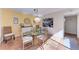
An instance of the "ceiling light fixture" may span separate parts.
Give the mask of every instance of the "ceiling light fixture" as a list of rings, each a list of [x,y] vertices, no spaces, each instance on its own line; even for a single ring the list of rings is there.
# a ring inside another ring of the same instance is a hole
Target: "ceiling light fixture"
[[[33,9],[35,18],[34,21],[37,23],[41,21],[41,19],[38,13],[38,9],[36,8],[37,9]]]

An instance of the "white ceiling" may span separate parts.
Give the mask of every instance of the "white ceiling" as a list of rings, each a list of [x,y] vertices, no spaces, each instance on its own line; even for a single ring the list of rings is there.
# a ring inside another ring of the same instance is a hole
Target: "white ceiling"
[[[55,12],[60,11],[65,9],[63,8],[38,8],[38,14],[45,15],[52,12],[52,13]],[[33,9],[35,8],[15,8],[13,9],[19,12],[31,14],[34,14]]]
[[[79,11],[79,10],[76,10],[79,8],[38,8],[38,14],[43,16],[48,14],[51,13],[59,12],[63,11],[67,11],[70,12],[75,10]],[[21,12],[27,14],[27,13],[30,14],[34,15],[34,11],[32,10],[35,8],[14,8],[12,9],[18,11],[16,12]],[[66,12],[66,13],[67,13],[68,12]]]

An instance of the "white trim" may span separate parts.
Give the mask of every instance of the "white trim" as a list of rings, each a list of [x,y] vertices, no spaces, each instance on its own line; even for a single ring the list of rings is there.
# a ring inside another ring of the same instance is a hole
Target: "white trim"
[[[2,15],[2,10],[0,10],[0,44],[3,40],[2,35],[2,16],[1,13]]]

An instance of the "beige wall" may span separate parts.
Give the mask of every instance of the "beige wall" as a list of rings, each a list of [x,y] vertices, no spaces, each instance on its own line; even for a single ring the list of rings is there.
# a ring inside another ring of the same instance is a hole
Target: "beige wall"
[[[17,12],[11,9],[7,8],[7,10],[5,7],[4,9],[0,9],[0,42],[4,41],[3,40],[2,37],[2,27],[5,26],[11,26],[12,28],[12,32],[16,34],[15,35],[16,37],[21,35],[20,23],[24,23],[24,18],[28,18],[32,21],[29,23],[33,24],[34,16],[28,14],[24,14],[19,12]],[[19,23],[15,25],[14,25],[13,21],[13,17],[18,17],[19,21]]]
[[[15,33],[15,36],[20,36],[21,34],[20,27],[20,23],[24,23],[24,18],[29,18],[31,20],[31,24],[34,18],[32,15],[27,14],[23,14],[15,11],[11,9],[2,9],[2,26],[11,26],[12,28],[12,32]],[[13,17],[18,17],[19,22],[17,23],[19,24],[14,25],[13,21]]]

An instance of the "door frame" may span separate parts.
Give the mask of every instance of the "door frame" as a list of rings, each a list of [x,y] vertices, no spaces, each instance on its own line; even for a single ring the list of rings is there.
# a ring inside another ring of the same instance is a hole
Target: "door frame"
[[[64,16],[64,38],[65,36],[65,24],[66,20],[65,17],[67,16]],[[77,20],[77,15],[72,15],[75,16],[76,16],[76,22]],[[76,36],[77,34],[77,29],[76,31]],[[77,23],[76,26],[77,28]],[[71,14],[70,16],[72,16]]]

